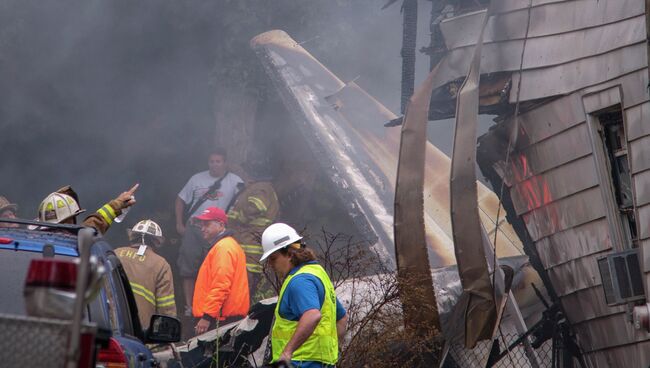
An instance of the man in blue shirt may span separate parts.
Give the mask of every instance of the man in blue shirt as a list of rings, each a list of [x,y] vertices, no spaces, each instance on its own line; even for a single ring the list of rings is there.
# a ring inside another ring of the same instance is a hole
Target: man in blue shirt
[[[286,288],[284,297],[280,304],[280,315],[289,320],[298,321],[300,317],[305,312],[311,309],[320,309],[322,307],[325,295],[325,290],[323,284],[318,278],[311,274],[303,273],[293,278]],[[345,309],[337,298],[336,301],[336,320],[339,321],[343,318],[347,318]],[[287,275],[293,275],[299,270],[302,265],[299,265],[291,270]],[[315,261],[309,261],[304,264],[319,264]]]
[[[316,367],[333,367],[338,359],[338,341],[345,333],[347,318],[346,312],[337,297],[332,283],[324,269],[315,260],[315,254],[300,243],[301,238],[293,228],[285,224],[277,223],[267,227],[262,236],[262,244],[264,251],[261,262],[268,258],[268,263],[280,277],[284,278],[275,313],[275,319],[271,334],[272,354],[272,362],[291,362],[292,366],[309,368]]]

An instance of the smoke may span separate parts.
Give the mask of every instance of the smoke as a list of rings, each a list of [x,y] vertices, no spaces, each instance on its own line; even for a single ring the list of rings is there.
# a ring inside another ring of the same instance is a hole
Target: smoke
[[[97,1],[37,2],[4,2],[0,49],[0,99],[2,192],[21,205],[20,214],[24,217],[35,216],[37,205],[44,196],[62,185],[70,184],[79,192],[83,206],[93,210],[136,182],[143,182],[143,190],[138,193],[139,200],[163,194],[175,171],[180,174],[196,169],[204,161],[201,149],[210,145],[210,140],[200,131],[211,127],[210,90],[205,77],[212,67],[210,52],[202,53],[199,44],[210,50],[209,40],[197,38],[195,29],[185,29],[174,23],[173,13],[146,2]]]
[[[26,0],[5,0],[0,6],[0,193],[20,205],[19,215],[24,218],[35,218],[38,204],[47,194],[68,183],[80,194],[82,207],[93,211],[137,182],[142,183],[136,195],[138,202],[127,218],[126,224],[150,217],[173,225],[173,202],[177,193],[191,175],[207,167],[206,152],[213,146],[217,129],[215,96],[229,83],[241,81],[249,89],[260,88],[259,64],[248,47],[248,39],[269,29],[284,29],[343,80],[354,80],[393,111],[399,110],[402,22],[399,3],[381,11],[384,0],[294,1],[191,1],[64,0],[53,2]],[[420,4],[418,48],[428,45],[429,5],[425,2]],[[448,122],[433,123],[437,144],[449,148],[452,124]],[[419,55],[416,84],[426,76],[429,60],[425,55]],[[264,116],[271,131],[276,124],[286,124],[286,116]]]

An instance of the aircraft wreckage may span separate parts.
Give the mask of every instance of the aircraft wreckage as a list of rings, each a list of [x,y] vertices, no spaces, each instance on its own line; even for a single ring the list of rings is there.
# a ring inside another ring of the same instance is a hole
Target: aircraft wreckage
[[[647,15],[643,0],[497,0],[434,2],[432,32],[437,38],[428,51],[436,61],[428,78],[410,99],[401,128],[384,124],[401,120],[354,83],[341,81],[283,31],[269,31],[250,41],[302,134],[319,157],[355,223],[388,265],[397,262],[398,269],[421,261],[408,256],[409,248],[419,255],[424,244],[404,245],[396,235],[402,214],[393,212],[399,195],[399,171],[409,149],[399,146],[426,132],[426,121],[455,117],[456,123],[452,160],[422,139],[422,219],[428,264],[433,276],[435,313],[439,314],[441,336],[450,358],[460,367],[551,367],[647,367],[650,363],[650,310],[646,295],[650,266],[650,140],[648,81]],[[248,320],[196,338],[172,354],[177,361],[221,335],[235,345],[238,336],[268,325]],[[477,113],[496,115],[495,124],[484,136],[476,137]],[[247,361],[260,363],[265,330],[256,339]],[[477,164],[495,192],[476,180],[473,165]]]
[[[321,159],[324,170],[328,170],[338,192],[359,229],[370,239],[374,239],[373,247],[388,265],[394,265],[393,206],[400,137],[400,127],[385,128],[382,123],[398,118],[353,82],[345,84],[282,31],[271,31],[258,36],[252,42],[271,78],[276,84],[285,104],[294,117],[295,122]],[[450,217],[449,184],[450,159],[430,143],[426,143],[426,162],[424,196],[424,220],[429,261],[427,266],[433,273],[442,325],[446,329],[450,324],[451,312],[462,292],[455,260]],[[197,366],[211,358],[205,357],[204,350],[211,352],[214,348],[208,345],[220,335],[224,338],[225,351],[240,351],[243,338],[250,349],[249,364],[261,365],[261,353],[268,330],[269,306],[258,306],[244,322],[229,325],[190,340],[186,345],[157,353],[160,360],[183,362],[184,366]],[[506,316],[503,325],[510,331],[517,331],[512,319],[538,320],[541,312],[532,289],[523,287],[534,283],[543,288],[542,283],[523,252],[522,244],[511,226],[502,218],[498,228],[497,255],[513,275],[512,289],[520,305],[524,306],[525,315]],[[481,220],[491,237],[497,229],[495,225],[499,202],[495,194],[481,182],[473,181],[477,189]],[[471,358],[485,360],[488,354],[484,351]],[[345,302],[347,296],[344,285],[340,298]]]

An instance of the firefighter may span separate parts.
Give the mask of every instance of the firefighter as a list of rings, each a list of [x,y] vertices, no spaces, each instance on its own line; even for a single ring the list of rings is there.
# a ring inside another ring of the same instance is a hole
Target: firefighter
[[[66,186],[50,194],[41,202],[38,212],[38,219],[43,222],[59,223],[64,224],[76,224],[76,217],[85,211],[85,209],[80,209],[78,197],[76,193],[70,186]],[[136,184],[128,191],[122,193],[116,198],[107,203],[83,221],[83,225],[95,228],[99,233],[104,234],[112,224],[116,217],[122,214],[122,210],[133,205],[137,201],[132,197],[140,184]]]
[[[332,367],[338,362],[338,342],[346,331],[347,313],[337,298],[332,282],[324,269],[316,261],[315,254],[301,243],[302,238],[291,226],[281,223],[274,223],[263,232],[262,238],[263,254],[260,261],[268,259],[268,263],[279,276],[284,279],[278,298],[271,335],[272,363],[281,363],[307,367]]]
[[[222,209],[215,207],[209,207],[195,218],[200,224],[202,236],[208,243],[213,245],[205,257],[199,269],[196,281],[192,303],[193,316],[197,319],[194,332],[198,335],[216,327],[218,323],[231,323],[244,317],[248,314],[249,304],[249,289],[245,254],[230,232],[225,229],[228,221],[226,214]]]
[[[138,222],[132,229],[127,231],[131,245],[116,249],[115,253],[120,260],[126,272],[136,300],[141,326],[149,326],[152,314],[160,314],[175,317],[177,315],[174,292],[173,275],[169,264],[164,258],[155,253],[155,249],[160,248],[164,242],[162,231],[159,225],[153,221],[149,219]]]
[[[0,196],[0,218],[14,219],[18,217],[16,215],[18,207],[16,204],[12,203],[3,196]],[[0,222],[0,227],[10,228],[19,227],[19,224],[12,223],[8,223]]]
[[[279,212],[279,202],[268,173],[268,165],[259,161],[249,161],[244,168],[248,175],[244,177],[246,183],[245,187],[238,195],[228,214],[228,228],[234,232],[234,236],[240,244],[246,255],[247,260],[246,264],[248,273],[251,298],[251,303],[271,296],[272,289],[268,283],[264,283],[263,269],[259,261],[262,254],[262,247],[260,243],[261,234],[265,228],[274,222]]]

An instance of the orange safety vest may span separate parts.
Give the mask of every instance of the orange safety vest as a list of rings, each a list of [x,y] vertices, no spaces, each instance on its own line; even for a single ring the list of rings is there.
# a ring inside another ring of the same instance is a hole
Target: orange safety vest
[[[229,317],[240,316],[247,316],[249,308],[249,288],[246,267],[246,257],[243,250],[234,238],[230,236],[226,236],[215,243],[207,254],[199,270],[195,285],[192,309],[194,317],[201,318],[206,314],[213,318],[223,320]]]

